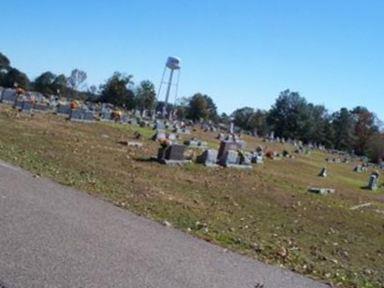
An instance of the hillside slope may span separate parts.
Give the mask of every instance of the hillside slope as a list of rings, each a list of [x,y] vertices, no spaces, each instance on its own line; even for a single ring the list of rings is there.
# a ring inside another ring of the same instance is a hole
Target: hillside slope
[[[7,106],[0,105],[0,159],[16,164],[33,172],[51,178],[60,183],[78,188],[142,215],[160,221],[167,221],[176,227],[209,241],[272,264],[278,265],[341,287],[384,287],[384,191],[381,187],[378,192],[370,192],[361,188],[367,184],[369,173],[358,174],[352,171],[356,163],[342,164],[328,164],[324,159],[329,155],[316,151],[309,155],[296,155],[295,159],[267,160],[263,166],[255,166],[253,170],[242,170],[218,168],[208,168],[194,163],[183,167],[169,167],[147,160],[156,155],[158,144],[148,139],[154,132],[148,128],[141,128],[134,126],[103,123],[86,124],[69,122],[59,116],[39,114],[32,117],[15,112]],[[244,136],[250,150],[261,144],[277,151],[293,151],[293,147],[289,145],[262,143],[261,139]],[[120,140],[133,139],[134,131],[139,131],[143,136],[143,148],[130,147],[119,144]],[[195,136],[209,142],[210,146],[219,146],[214,133],[206,133],[198,129],[191,135],[184,135],[185,139]],[[336,188],[336,194],[323,196],[307,193],[309,186]],[[321,168],[326,166],[330,177],[322,178],[317,176]],[[372,203],[368,207],[351,210],[351,207],[364,203]]]

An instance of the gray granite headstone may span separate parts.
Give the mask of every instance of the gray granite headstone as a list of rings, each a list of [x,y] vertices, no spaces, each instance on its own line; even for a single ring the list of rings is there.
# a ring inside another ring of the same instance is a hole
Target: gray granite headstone
[[[82,120],[84,116],[84,111],[81,109],[75,109],[77,110],[72,110],[71,117],[71,119],[80,120]]]
[[[222,141],[221,141],[219,150],[218,154],[218,158],[220,159],[224,156],[227,151],[232,150],[236,151],[240,149],[242,149],[242,144],[236,141],[228,140],[224,140]]]
[[[24,101],[21,108],[23,112],[24,111],[28,112],[31,111],[32,109],[36,109],[35,108],[32,102],[28,101]]]
[[[353,171],[358,173],[362,173],[366,171],[362,165],[359,165],[355,166],[355,167]]]
[[[129,119],[130,118],[126,115],[123,115],[121,118],[121,123],[126,124],[128,123]]]
[[[105,110],[100,113],[100,118],[103,120],[110,120],[112,119],[112,115],[111,111],[107,110]]]
[[[252,163],[259,164],[263,164],[264,162],[263,156],[259,154],[254,154],[252,157]]]
[[[155,141],[167,139],[165,131],[161,130],[157,130],[153,137],[151,138]]]
[[[243,152],[239,153],[239,158],[240,156],[239,163],[241,165],[251,165],[252,163],[252,154],[247,152]]]
[[[327,169],[326,168],[322,168],[319,174],[320,177],[324,177],[324,178],[328,176]]]
[[[1,100],[6,103],[11,103],[12,105],[15,101],[17,97],[16,90],[14,89],[5,89],[2,94],[2,98]]]
[[[163,120],[157,120],[155,124],[155,129],[160,130],[165,130],[166,128],[166,126]]]
[[[213,149],[207,149],[209,150],[205,150],[197,159],[197,162],[203,164],[207,166],[215,166],[217,162],[218,151]]]
[[[171,140],[172,141],[176,140],[177,139],[177,135],[173,133],[169,133],[168,135],[167,133],[167,139]]]
[[[92,111],[83,109],[75,109],[77,110],[72,110],[71,116],[71,120],[80,121],[93,121],[94,119],[94,115]]]
[[[217,139],[221,141],[225,140],[225,135],[223,133],[219,133],[216,138]]]
[[[49,107],[47,104],[43,103],[36,103],[33,108],[33,109],[41,111],[46,111],[50,108]]]
[[[84,111],[83,116],[83,120],[88,121],[93,121],[94,119],[94,113],[91,111]]]
[[[336,192],[336,190],[331,188],[322,188],[312,187],[308,189],[308,193],[309,192],[317,194],[324,195],[332,194]]]
[[[137,124],[138,126],[138,122],[137,118],[131,118],[128,120],[128,124],[136,126]]]
[[[59,104],[57,108],[57,113],[60,114],[68,115],[71,114],[71,109],[69,105],[63,105]]]
[[[368,188],[369,190],[376,191],[378,188],[379,176],[377,175],[378,174],[372,173],[369,179]]]
[[[208,143],[204,141],[199,140],[195,138],[192,138],[192,139],[184,141],[184,144],[190,148],[207,149]]]
[[[24,103],[24,101],[17,101],[15,105],[16,108],[21,110]]]
[[[239,154],[237,151],[233,150],[228,150],[224,152],[224,154],[220,157],[219,158],[219,164],[223,166],[236,165],[237,165],[240,163],[240,159]]]
[[[170,160],[182,161],[184,160],[184,156],[185,146],[183,145],[177,144],[173,144],[166,147],[161,147],[158,152],[158,159],[159,161]]]

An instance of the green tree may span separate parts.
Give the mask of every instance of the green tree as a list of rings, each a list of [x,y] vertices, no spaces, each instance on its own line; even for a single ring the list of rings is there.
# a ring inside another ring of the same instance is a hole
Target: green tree
[[[59,74],[54,80],[51,86],[52,86],[52,90],[56,93],[61,95],[62,96],[66,95],[67,89],[67,77],[63,74]]]
[[[275,103],[272,107],[268,115],[267,119],[268,123],[275,132],[275,135],[281,137],[297,139],[303,139],[306,134],[308,126],[308,122],[310,111],[309,112],[307,101],[297,92],[292,92],[289,90],[284,90],[277,99]]]
[[[268,131],[267,116],[267,112],[260,110],[261,109],[255,110],[250,107],[245,107],[235,110],[232,114],[234,121],[235,125],[246,131],[251,131],[258,135],[266,135]]]
[[[322,144],[326,142],[327,135],[326,134],[326,127],[329,119],[326,108],[322,105],[315,105],[310,102],[307,106],[307,118],[305,122],[305,127],[303,131],[303,135],[301,136],[302,140],[308,142],[312,142]]]
[[[147,110],[152,110],[155,108],[156,100],[156,96],[155,87],[154,85],[151,81],[147,80],[146,81],[142,81],[137,89],[136,95],[136,99],[137,107],[142,111],[146,109]]]
[[[194,121],[203,120],[211,120],[216,121],[218,118],[217,112],[217,108],[212,99],[208,96],[200,93],[197,93],[190,98],[188,107],[187,112],[187,118],[188,118]]]
[[[355,141],[355,124],[354,117],[347,108],[341,108],[340,111],[334,113],[332,117],[332,121],[333,127],[335,134],[335,148],[342,150],[351,152],[353,150]]]
[[[268,132],[269,130],[267,122],[267,112],[259,109],[258,109],[253,113],[252,113],[248,119],[247,123],[247,127],[249,127],[249,130],[260,136],[265,136]]]
[[[3,54],[0,51],[0,73],[2,69],[3,70],[7,70],[11,67],[10,64],[11,64],[9,59]]]
[[[128,84],[129,86],[132,82],[133,75],[126,76],[116,71],[113,76],[109,79],[107,81],[104,85],[101,86],[101,94],[100,101],[106,103],[112,104],[129,109],[135,108],[135,96],[132,90],[128,89]]]
[[[239,127],[245,130],[250,130],[253,128],[249,126],[250,122],[249,121],[250,118],[254,113],[255,112],[253,108],[249,107],[242,107],[244,108],[240,108],[234,111],[231,116],[232,116],[234,120],[234,124]]]
[[[330,116],[326,116],[328,117],[324,122],[324,138],[322,142],[318,142],[321,143],[326,146],[324,147],[331,148],[335,148],[335,144],[336,140],[335,139],[336,135],[332,121],[332,117]]]
[[[48,71],[43,73],[34,80],[33,86],[35,90],[46,95],[55,94],[56,92],[54,89],[53,84],[56,78],[56,75],[55,75],[51,72]]]
[[[225,113],[222,113],[219,117],[219,122],[227,125],[229,124],[231,120],[230,119],[231,117]]]
[[[26,89],[30,86],[29,85],[30,82],[26,74],[20,71],[15,68],[10,68],[8,72],[6,73],[4,77],[3,82],[4,87],[12,88],[16,83],[17,85],[17,86],[21,88]]]

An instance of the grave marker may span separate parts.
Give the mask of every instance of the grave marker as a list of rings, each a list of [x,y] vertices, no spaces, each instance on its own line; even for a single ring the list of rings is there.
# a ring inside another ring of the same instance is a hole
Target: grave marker
[[[229,140],[224,140],[222,141],[221,141],[219,150],[218,154],[218,158],[221,159],[227,151],[231,150],[235,150],[236,151],[242,149],[242,147],[243,147],[241,142]]]
[[[319,174],[319,177],[323,177],[326,178],[328,173],[327,174],[327,169],[326,168],[322,168]]]
[[[203,152],[203,154],[197,157],[197,162],[209,167],[213,167],[217,166],[217,161],[218,151],[214,149],[208,149]]]
[[[252,163],[257,164],[263,164],[264,162],[263,156],[259,154],[254,154],[252,157]]]
[[[220,158],[219,156],[219,164],[225,167],[229,167],[232,165],[239,165],[240,163],[239,153],[237,151],[233,150],[226,150]],[[219,150],[219,154],[220,156],[220,152]]]
[[[327,188],[319,188],[311,187],[313,188],[309,188],[308,191],[309,192],[321,195],[326,195],[335,193],[335,189]]]
[[[372,191],[376,191],[378,189],[379,183],[379,175],[380,177],[379,173],[375,172],[373,172],[370,176],[368,185],[368,189]]]
[[[8,104],[14,104],[15,100],[16,102],[17,94],[15,89],[6,88],[8,89],[4,89],[3,93],[2,94],[2,102],[4,102]]]
[[[157,159],[159,163],[170,165],[190,163],[190,161],[186,160],[185,161],[184,155],[185,147],[184,145],[176,144],[170,144],[172,145],[164,146],[160,147],[158,151]]]

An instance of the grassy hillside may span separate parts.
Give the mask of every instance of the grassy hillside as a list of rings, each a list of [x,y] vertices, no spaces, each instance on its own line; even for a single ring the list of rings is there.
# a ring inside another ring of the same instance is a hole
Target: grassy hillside
[[[7,106],[0,105],[0,159],[13,163],[42,176],[51,178],[60,183],[78,188],[142,215],[160,221],[166,220],[176,227],[214,243],[271,264],[278,265],[340,287],[384,287],[384,187],[374,193],[360,188],[367,184],[368,174],[358,174],[351,171],[356,163],[344,164],[329,164],[325,162],[326,154],[317,151],[309,155],[299,155],[295,159],[269,160],[262,166],[255,166],[253,170],[242,170],[218,168],[211,169],[197,164],[191,164],[184,167],[168,167],[147,160],[156,154],[158,144],[148,139],[154,133],[149,129],[103,123],[83,124],[70,122],[57,116],[37,114],[33,117],[18,114]],[[135,148],[122,145],[117,141],[131,139],[137,129],[144,135],[144,148]],[[259,145],[267,145],[272,149],[293,151],[293,146],[263,143],[255,138],[244,137],[251,149]],[[309,186],[336,188],[336,194],[321,196],[306,192]],[[205,133],[198,130],[193,132],[196,136],[209,142],[211,146],[219,145],[214,133]],[[323,166],[328,167],[329,177],[320,179],[317,175]],[[373,204],[368,207],[351,211],[352,206],[368,202]]]

